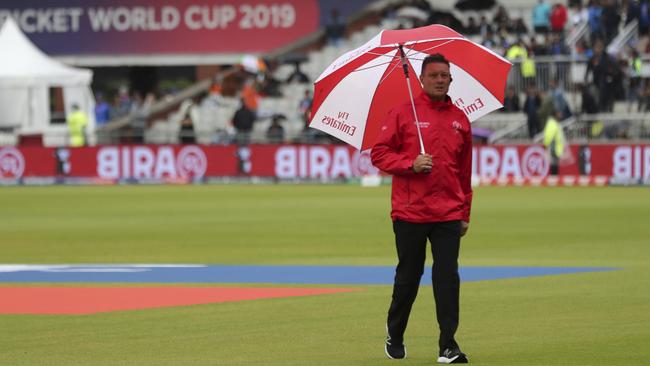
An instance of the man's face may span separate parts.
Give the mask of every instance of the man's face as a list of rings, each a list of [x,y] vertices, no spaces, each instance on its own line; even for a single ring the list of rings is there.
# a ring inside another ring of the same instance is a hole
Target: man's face
[[[420,77],[420,80],[423,86],[423,90],[434,100],[444,100],[448,92],[451,81],[449,66],[443,63],[435,62],[427,64]]]

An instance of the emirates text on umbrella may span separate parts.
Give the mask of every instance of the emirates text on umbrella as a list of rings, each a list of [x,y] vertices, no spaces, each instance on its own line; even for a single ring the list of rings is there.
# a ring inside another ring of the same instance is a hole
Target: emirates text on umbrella
[[[345,112],[338,112],[338,119],[325,115],[321,121],[324,125],[328,125],[349,135],[352,136],[355,134],[357,127],[350,125],[339,119],[347,120],[349,117],[349,113]]]

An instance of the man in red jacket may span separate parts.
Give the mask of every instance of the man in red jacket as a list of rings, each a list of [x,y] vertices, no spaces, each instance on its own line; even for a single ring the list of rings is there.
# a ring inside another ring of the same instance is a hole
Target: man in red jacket
[[[434,260],[432,271],[432,279],[437,318],[440,330],[438,363],[468,363],[467,357],[461,350],[454,337],[459,322],[459,285],[458,260],[460,239],[468,230],[472,194],[471,183],[472,140],[470,123],[463,111],[454,105],[447,94],[451,80],[449,63],[440,53],[426,57],[423,62],[420,79],[424,92],[415,99],[415,108],[419,127],[426,153],[421,153],[420,146],[413,108],[409,102],[397,107],[390,112],[371,154],[373,164],[380,169],[393,175],[391,216],[395,235],[398,258],[391,303],[388,314],[385,352],[389,358],[398,359],[407,357],[403,339],[412,305],[416,297],[425,262],[427,239],[431,242],[431,249]]]

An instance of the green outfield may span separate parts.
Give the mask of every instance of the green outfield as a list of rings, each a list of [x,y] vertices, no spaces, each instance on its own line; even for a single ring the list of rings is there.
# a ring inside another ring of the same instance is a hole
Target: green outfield
[[[644,365],[650,362],[650,190],[645,188],[476,188],[470,231],[461,246],[461,265],[574,266],[601,266],[622,268],[614,271],[463,283],[461,290],[461,321],[458,340],[474,365]],[[202,185],[196,186],[0,187],[0,264],[147,263],[376,265],[394,265],[395,255],[389,216],[390,187],[368,188],[345,185]],[[423,287],[414,307],[406,337],[409,359],[402,361],[386,360],[383,352],[384,324],[391,286],[337,286],[360,288],[357,292],[296,298],[272,299],[84,315],[0,315],[0,365],[393,365],[433,365],[437,354],[437,338],[431,286]]]

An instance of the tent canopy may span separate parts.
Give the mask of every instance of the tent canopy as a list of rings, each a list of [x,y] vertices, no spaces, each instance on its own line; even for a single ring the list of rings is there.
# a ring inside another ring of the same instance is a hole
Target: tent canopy
[[[67,115],[74,104],[89,116],[88,134],[94,130],[94,98],[90,89],[92,78],[92,70],[73,68],[51,58],[41,51],[24,35],[13,19],[7,17],[0,29],[0,89],[0,127],[11,130],[13,134],[41,134],[46,146],[61,146],[67,144],[67,126],[61,122],[60,114]],[[53,88],[61,88],[63,93],[63,110],[52,111],[50,98]]]
[[[9,17],[5,21],[0,30],[0,52],[3,56],[0,60],[0,81],[7,86],[7,83],[24,85],[29,84],[46,83],[56,85],[88,85],[92,80],[92,70],[69,67],[49,57],[37,48],[21,31],[13,19]]]

